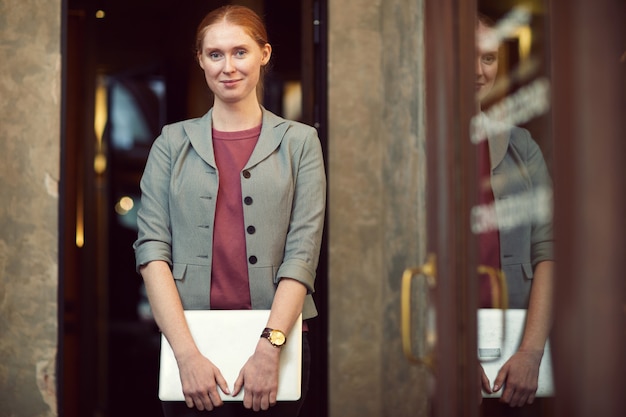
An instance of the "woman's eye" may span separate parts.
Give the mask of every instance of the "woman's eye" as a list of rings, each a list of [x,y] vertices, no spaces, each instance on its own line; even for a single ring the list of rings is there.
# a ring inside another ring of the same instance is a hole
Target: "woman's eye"
[[[493,55],[484,55],[482,58],[482,62],[486,64],[491,64],[495,62],[496,61],[496,57]]]
[[[208,55],[208,57],[212,60],[216,60],[220,58],[221,56],[221,54],[217,52],[210,52]]]
[[[246,51],[244,50],[237,50],[235,54],[235,56],[240,57],[242,57],[246,55]]]

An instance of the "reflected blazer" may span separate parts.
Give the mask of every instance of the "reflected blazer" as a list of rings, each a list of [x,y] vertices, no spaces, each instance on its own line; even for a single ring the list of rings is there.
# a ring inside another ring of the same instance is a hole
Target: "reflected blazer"
[[[253,234],[245,233],[250,291],[253,309],[270,309],[279,280],[285,276],[294,279],[305,285],[308,290],[303,310],[303,319],[314,317],[317,313],[312,297],[320,250],[325,212],[326,180],[321,146],[315,128],[281,118],[263,108],[262,128],[257,144],[241,174],[242,199],[245,227],[252,225],[257,230]],[[213,230],[219,175],[215,160],[212,139],[212,109],[202,117],[166,125],[152,146],[141,181],[141,205],[138,211],[138,238],[134,244],[137,271],[141,265],[156,260],[165,261],[170,265],[184,309],[211,309],[210,300]]]
[[[500,240],[500,262],[508,283],[509,308],[527,308],[529,299],[534,269],[539,262],[553,259],[552,216],[552,188],[551,179],[541,150],[526,129],[508,126],[496,134],[488,135],[491,166],[491,186],[494,193],[496,211]]]

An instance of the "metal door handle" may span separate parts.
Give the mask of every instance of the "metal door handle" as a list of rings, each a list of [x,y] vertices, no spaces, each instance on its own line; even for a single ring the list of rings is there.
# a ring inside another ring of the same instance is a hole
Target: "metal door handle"
[[[505,310],[508,308],[508,290],[505,275],[503,271],[486,265],[479,265],[476,271],[480,274],[485,274],[489,276],[492,290],[491,292],[492,304],[493,308]],[[497,287],[497,292],[492,291]]]
[[[403,351],[405,356],[409,362],[417,364],[423,364],[432,368],[434,364],[434,350],[430,349],[425,355],[416,356],[413,351],[412,340],[411,303],[411,291],[413,278],[417,276],[425,280],[429,290],[433,290],[436,285],[436,256],[433,254],[428,255],[426,263],[419,267],[409,268],[404,271],[402,279],[401,300],[401,327]],[[431,341],[431,345],[434,345],[434,332],[433,335],[424,335],[427,342],[430,336]],[[423,328],[428,328],[427,323]]]

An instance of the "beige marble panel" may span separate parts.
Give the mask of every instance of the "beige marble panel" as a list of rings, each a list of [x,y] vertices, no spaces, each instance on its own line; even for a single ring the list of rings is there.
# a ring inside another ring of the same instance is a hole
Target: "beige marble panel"
[[[330,417],[427,416],[427,387],[429,376],[426,370],[408,366],[402,355],[400,332],[400,283],[403,269],[418,263],[424,251],[424,162],[422,2],[355,0],[331,1],[329,5],[329,230],[329,307]]]
[[[57,224],[60,139],[61,90],[61,0],[0,0],[0,136],[0,358],[0,416],[56,416],[55,361],[57,347],[58,229]]]

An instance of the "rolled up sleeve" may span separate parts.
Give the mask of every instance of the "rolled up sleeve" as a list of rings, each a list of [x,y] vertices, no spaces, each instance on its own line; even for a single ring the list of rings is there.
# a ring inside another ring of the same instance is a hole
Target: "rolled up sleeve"
[[[314,292],[314,284],[320,251],[324,222],[326,199],[326,181],[322,151],[316,132],[313,128],[308,128],[309,133],[304,143],[296,178],[295,189],[290,222],[285,247],[285,255],[277,274],[278,279],[286,277],[294,279],[305,285],[309,293]]]
[[[172,257],[171,244],[172,238],[170,224],[169,210],[170,158],[166,140],[165,139],[167,126],[155,141],[151,149],[140,184],[142,196],[138,216],[138,237],[133,246],[135,252],[136,266],[137,272],[141,266],[158,259],[172,265]]]

